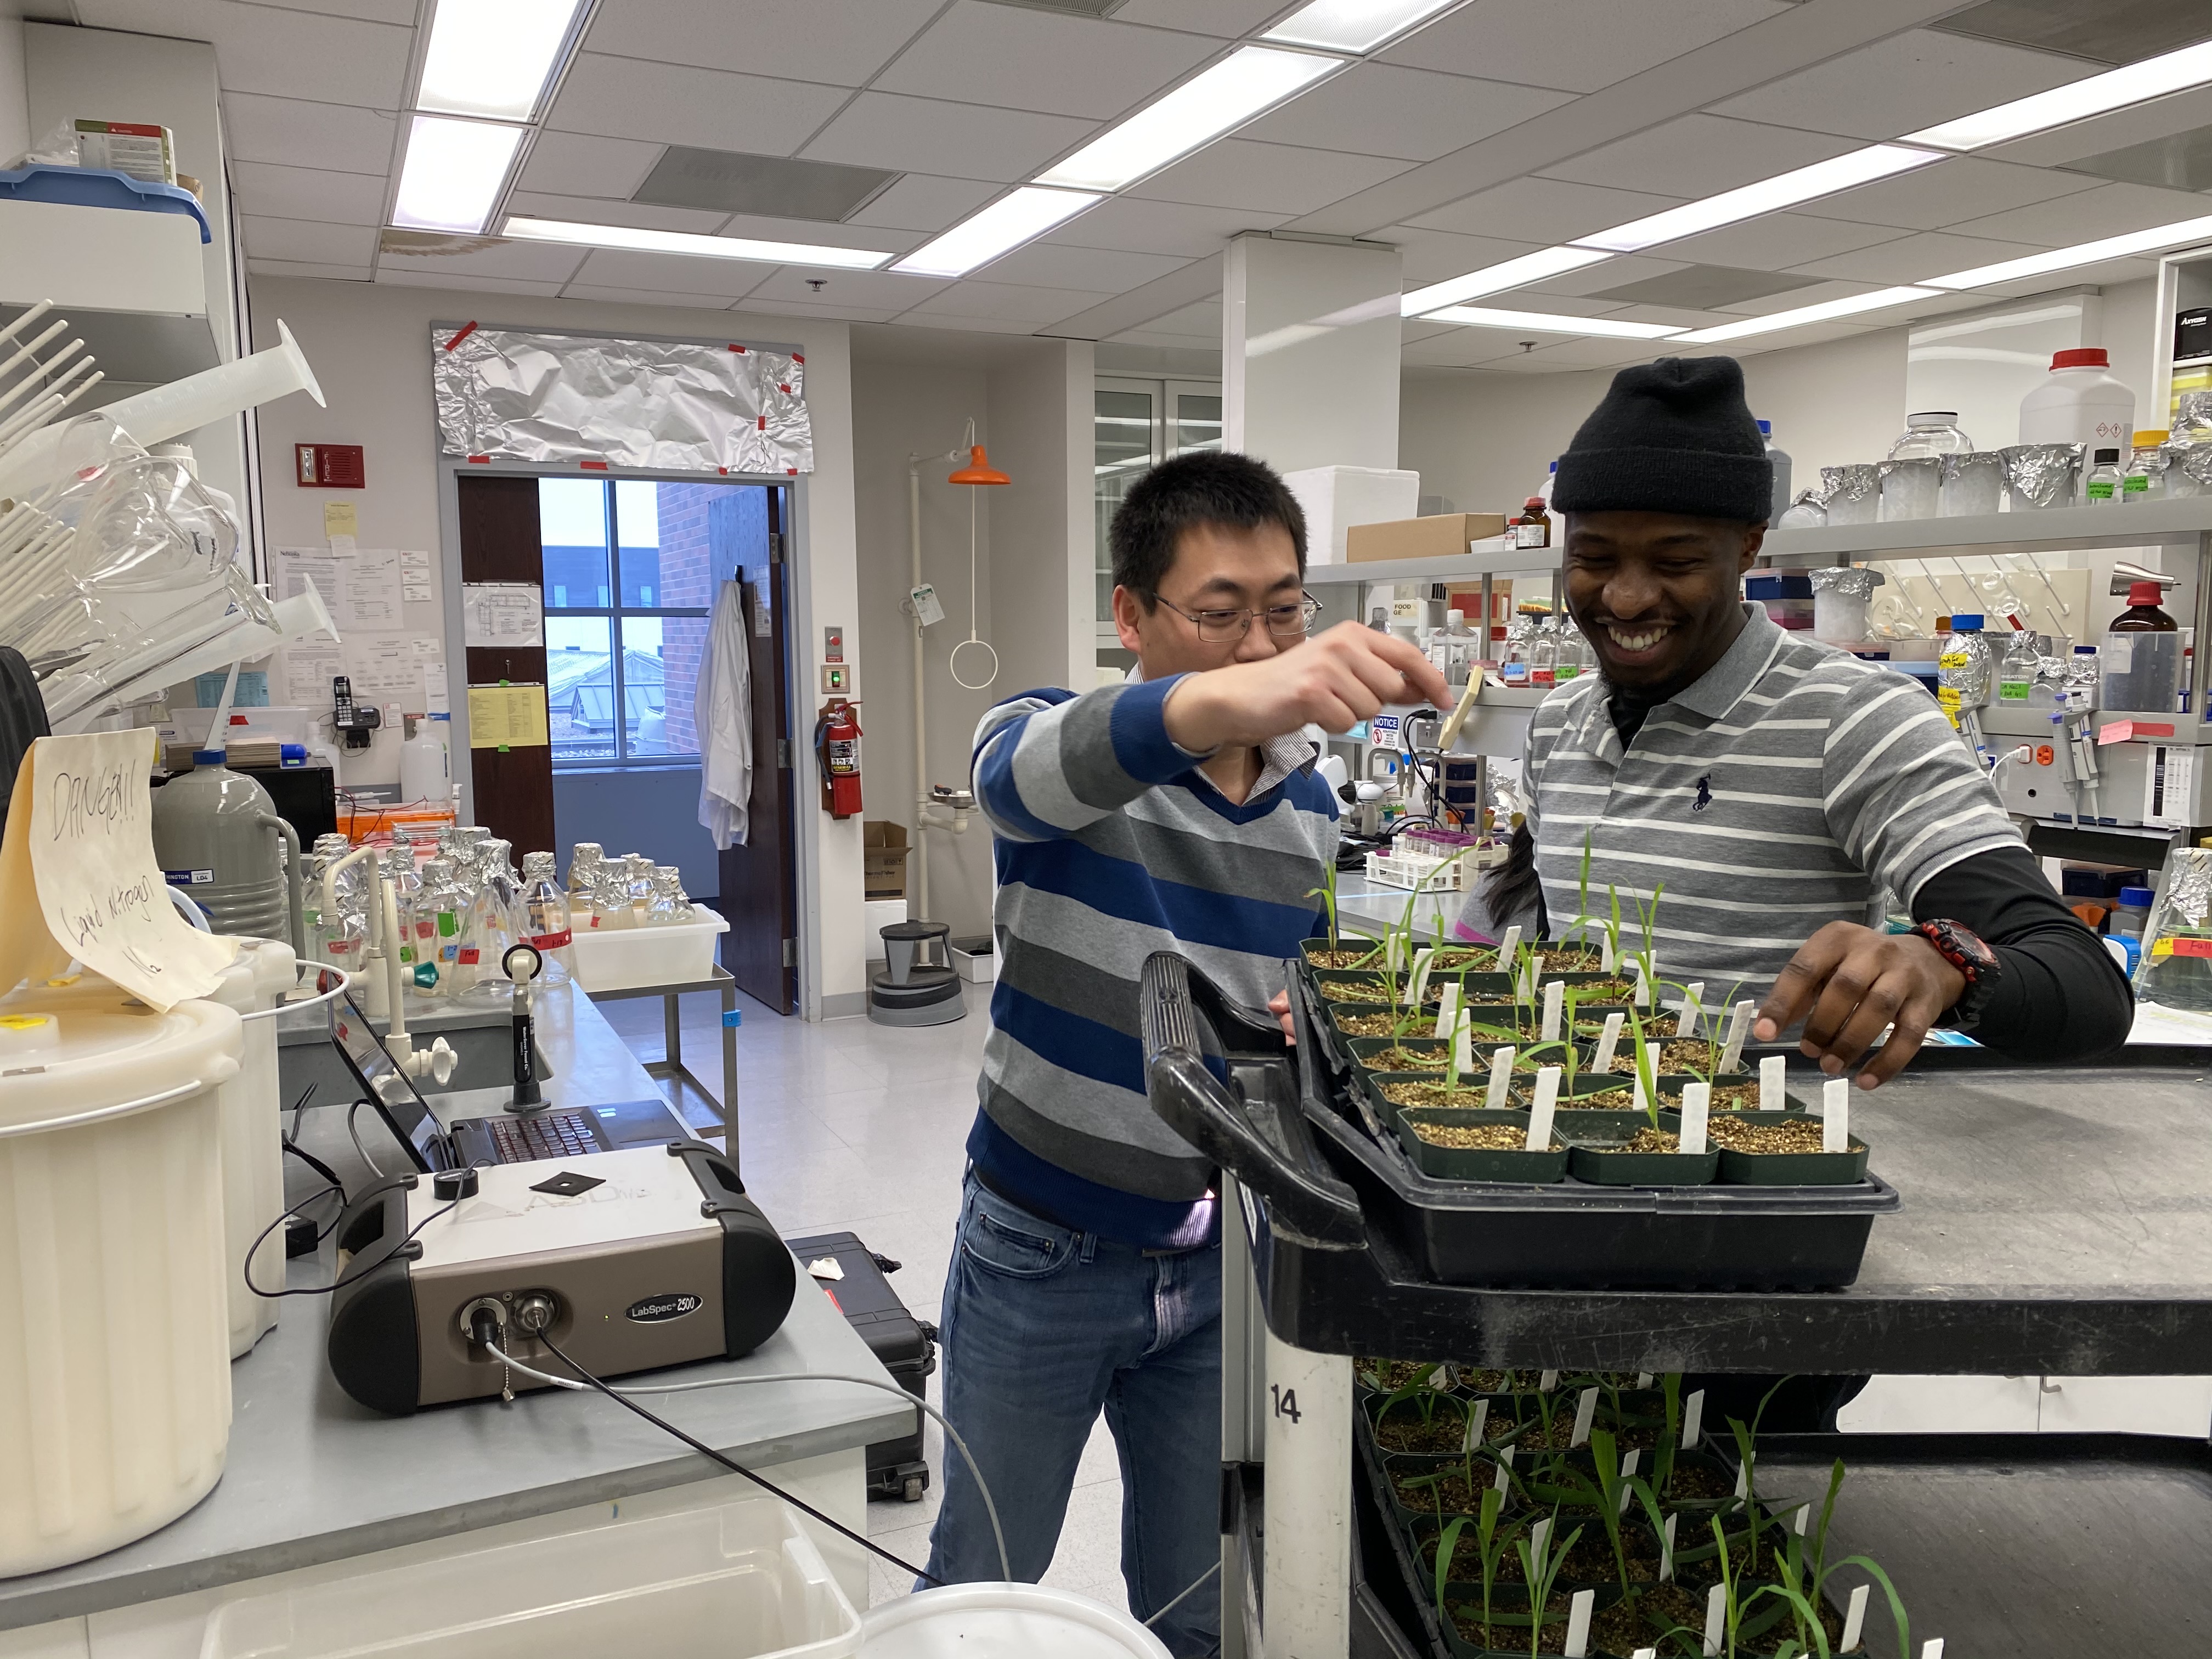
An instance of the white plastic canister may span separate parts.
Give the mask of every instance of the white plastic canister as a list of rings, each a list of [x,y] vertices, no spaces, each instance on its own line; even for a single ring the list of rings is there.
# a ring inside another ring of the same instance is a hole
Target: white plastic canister
[[[2100,348],[2077,348],[2055,352],[2047,379],[2027,393],[2020,408],[2019,444],[2067,443],[2082,445],[2093,453],[2097,447],[2115,447],[2125,454],[2130,447],[2135,428],[2135,394],[2109,372],[2107,352]]]
[[[185,1512],[210,1490],[223,1469],[231,1409],[218,1092],[238,1073],[243,1037],[237,1013],[213,1001],[187,1001],[162,1014],[143,1006],[86,1006],[82,998],[31,991],[9,997],[0,1014],[0,1578],[74,1564],[146,1535]]]
[[[252,1294],[240,1267],[256,1237],[265,1233],[250,1268],[255,1283],[275,1289],[285,1284],[286,1255],[283,1228],[266,1231],[285,1210],[276,1018],[276,1000],[297,984],[297,959],[289,943],[243,938],[240,955],[211,998],[240,1013],[244,1031],[241,1069],[221,1091],[222,1152],[226,1241],[225,1258],[231,1358],[241,1358],[276,1323],[281,1302]]]

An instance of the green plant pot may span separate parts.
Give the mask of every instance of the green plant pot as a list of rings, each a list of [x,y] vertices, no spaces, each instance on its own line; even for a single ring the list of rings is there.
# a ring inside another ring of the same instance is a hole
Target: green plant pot
[[[1869,1146],[1854,1134],[1850,1139],[1850,1150],[1843,1152],[1755,1153],[1719,1149],[1718,1175],[1722,1183],[1765,1186],[1818,1186],[1856,1184],[1864,1180],[1869,1159]],[[1815,1114],[1797,1110],[1776,1112],[1738,1112],[1714,1115],[1757,1122],[1809,1122],[1818,1125],[1820,1121]]]
[[[1332,1003],[1342,1002],[1370,1012],[1394,1006],[1387,990],[1394,983],[1394,976],[1376,970],[1351,969],[1315,969],[1314,980],[1322,999]],[[1406,975],[1395,976],[1400,994],[1398,1006],[1405,1006]],[[1358,990],[1370,988],[1378,994],[1344,994],[1347,989]],[[1425,1003],[1435,1003],[1434,982],[1429,987]]]
[[[1338,970],[1326,959],[1333,951],[1342,951],[1374,954],[1379,967],[1384,946],[1381,941],[1354,935],[1341,936],[1334,946],[1327,938],[1311,938],[1301,942],[1301,957],[1312,970],[1323,972]]]
[[[1649,1126],[1649,1119],[1638,1112],[1577,1111],[1571,1121],[1562,1125],[1573,1147],[1569,1170],[1577,1180],[1599,1185],[1629,1187],[1680,1187],[1711,1184],[1718,1174],[1719,1149],[1710,1146],[1705,1153],[1633,1152],[1607,1149],[1633,1138],[1638,1130]],[[1680,1125],[1678,1113],[1661,1112],[1659,1127],[1679,1133]]]
[[[1421,1034],[1396,1037],[1349,1037],[1344,1040],[1354,1060],[1363,1070],[1404,1069],[1443,1071],[1450,1059],[1450,1044],[1425,1034],[1431,1021],[1423,1020]],[[1374,1064],[1376,1059],[1396,1047],[1410,1049],[1425,1063],[1420,1066],[1390,1068]]]
[[[1383,1094],[1384,1085],[1401,1082],[1441,1082],[1444,1073],[1376,1073],[1362,1070],[1358,1073],[1359,1085],[1364,1088],[1379,1121],[1394,1124],[1399,1113],[1410,1109],[1424,1109],[1424,1106],[1401,1106]],[[1482,1109],[1487,1085],[1486,1078],[1476,1079],[1464,1093],[1466,1106],[1434,1109],[1462,1110]]]
[[[1530,1122],[1529,1113],[1510,1110],[1409,1108],[1400,1110],[1396,1119],[1398,1133],[1408,1153],[1425,1173],[1441,1179],[1547,1185],[1564,1179],[1570,1153],[1555,1130],[1547,1150],[1496,1150],[1443,1146],[1421,1139],[1417,1131],[1420,1126],[1473,1128],[1500,1124],[1526,1133]]]

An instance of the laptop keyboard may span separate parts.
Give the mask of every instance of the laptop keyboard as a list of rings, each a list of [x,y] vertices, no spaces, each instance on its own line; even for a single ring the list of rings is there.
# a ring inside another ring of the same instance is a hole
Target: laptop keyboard
[[[484,1119],[500,1163],[509,1164],[553,1159],[595,1153],[602,1149],[581,1112],[552,1111],[527,1116],[502,1114]]]

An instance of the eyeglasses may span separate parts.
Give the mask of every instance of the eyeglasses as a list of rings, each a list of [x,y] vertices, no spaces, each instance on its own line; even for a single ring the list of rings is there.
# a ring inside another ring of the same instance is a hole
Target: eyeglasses
[[[1307,633],[1312,621],[1324,608],[1322,603],[1305,594],[1298,602],[1263,608],[1186,611],[1167,600],[1155,591],[1149,594],[1154,601],[1194,623],[1202,643],[1231,643],[1245,638],[1255,617],[1263,618],[1268,633],[1277,638],[1301,638]]]

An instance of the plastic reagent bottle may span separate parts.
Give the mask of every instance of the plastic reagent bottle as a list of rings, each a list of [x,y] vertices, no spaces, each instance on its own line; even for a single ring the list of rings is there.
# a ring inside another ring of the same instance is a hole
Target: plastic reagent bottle
[[[550,986],[567,982],[571,974],[573,914],[568,896],[556,876],[556,858],[551,852],[534,852],[525,854],[523,872],[529,942],[538,950],[544,964],[540,982]]]
[[[2095,645],[2076,644],[2065,673],[2063,702],[2070,712],[2092,712],[2098,707],[2101,684],[2100,653]]]
[[[2089,505],[2112,504],[2120,500],[2124,479],[2118,465],[2119,452],[2117,447],[2103,447],[2093,451],[2093,467],[2084,477],[2084,495]]]
[[[2133,433],[2133,447],[2124,479],[2122,500],[2131,502],[2164,498],[2167,459],[2163,447],[2171,434],[2168,429],[2144,429]]]
[[[1792,503],[1793,458],[1772,441],[1772,423],[1762,418],[1756,422],[1765,443],[1765,453],[1772,470],[1773,481],[1769,523],[1777,525]]]
[[[2135,393],[2109,374],[2107,352],[2100,348],[2078,348],[2055,352],[2047,380],[2027,394],[2021,405],[2018,441],[2021,444],[2070,443],[2094,449],[2126,445],[2135,430]]]
[[[2002,704],[2027,706],[2032,702],[2041,657],[2037,647],[2037,635],[2018,630],[2011,635],[1997,673],[1997,701]]]

